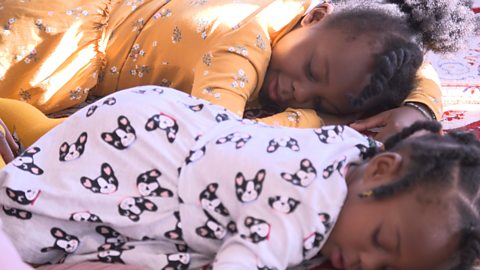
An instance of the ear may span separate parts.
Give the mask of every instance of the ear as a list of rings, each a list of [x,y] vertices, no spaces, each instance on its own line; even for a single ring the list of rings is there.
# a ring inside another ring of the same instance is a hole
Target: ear
[[[318,5],[311,10],[302,18],[301,23],[301,27],[305,26],[319,22],[323,19],[326,17],[324,16],[331,14],[333,11],[333,5],[326,3]]]
[[[369,161],[365,170],[364,179],[365,182],[369,182],[373,184],[381,184],[382,181],[387,182],[392,180],[397,179],[401,172],[402,165],[403,161],[403,157],[399,154],[395,152],[385,152],[379,154],[374,157]]]

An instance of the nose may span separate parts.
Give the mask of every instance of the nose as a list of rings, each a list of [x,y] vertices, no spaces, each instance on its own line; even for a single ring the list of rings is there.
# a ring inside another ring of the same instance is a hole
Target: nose
[[[316,97],[316,93],[315,88],[308,84],[300,81],[294,81],[292,84],[293,94],[293,98],[297,104],[302,105],[311,103]]]

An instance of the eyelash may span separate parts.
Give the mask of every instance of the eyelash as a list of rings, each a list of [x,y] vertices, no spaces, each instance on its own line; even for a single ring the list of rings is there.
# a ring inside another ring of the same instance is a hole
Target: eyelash
[[[312,63],[313,62],[309,62],[306,68],[306,70],[307,78],[312,81],[316,80],[315,79],[314,75],[313,75],[311,67]]]

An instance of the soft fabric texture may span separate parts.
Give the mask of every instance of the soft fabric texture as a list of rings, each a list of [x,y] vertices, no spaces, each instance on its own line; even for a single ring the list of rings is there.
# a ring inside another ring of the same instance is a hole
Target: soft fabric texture
[[[253,269],[260,265],[281,269],[298,264],[318,254],[335,223],[347,192],[345,178],[348,163],[361,161],[365,151],[376,144],[350,128],[342,126],[328,126],[318,129],[299,129],[270,126],[239,118],[221,107],[168,88],[145,86],[119,92],[104,98],[76,113],[44,136],[0,172],[0,203],[4,209],[0,213],[3,229],[7,233],[25,261],[32,263],[98,261],[136,265],[154,269],[165,266],[198,268],[210,262],[219,269]],[[136,110],[140,103],[142,110]]]
[[[27,101],[48,114],[80,104],[89,95],[103,95],[132,86],[151,84],[172,87],[221,105],[241,116],[247,106],[255,106],[259,90],[262,84],[270,57],[272,46],[298,23],[309,6],[310,1],[252,0],[239,2],[230,0],[204,0],[86,1],[39,0],[25,1],[6,0],[2,5],[0,20],[5,26],[0,35],[0,51],[4,52],[0,58],[0,96]],[[318,127],[323,123],[313,110],[298,109],[288,109],[283,113],[261,120],[266,123],[294,127]],[[441,114],[440,93],[438,85],[434,83],[427,83],[414,90],[408,100],[423,102],[437,114]]]

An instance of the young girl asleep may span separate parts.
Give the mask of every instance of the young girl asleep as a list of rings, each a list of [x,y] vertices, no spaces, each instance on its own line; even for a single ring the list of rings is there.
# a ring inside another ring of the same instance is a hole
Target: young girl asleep
[[[242,119],[221,107],[168,88],[145,86],[115,93],[79,111],[44,136],[0,172],[0,201],[3,210],[0,214],[4,232],[9,236],[22,258],[31,264],[95,261],[136,265],[154,269],[194,269],[210,263],[214,269],[284,269],[320,254],[328,258],[337,269],[394,269],[405,270],[466,269],[478,255],[478,181],[475,181],[480,169],[480,144],[471,134],[455,133],[441,136],[439,123],[419,122],[388,140],[382,149],[377,143],[346,126],[327,126],[316,129],[299,129],[271,126]]]
[[[387,125],[385,132],[392,132],[393,126],[403,126],[425,117],[421,112],[439,118],[441,114],[441,93],[438,85],[421,72],[419,88],[414,87],[414,78],[422,59],[421,49],[445,52],[458,50],[459,45],[471,32],[473,15],[465,1],[438,0],[372,1],[348,1],[331,14],[332,8],[330,4],[315,5],[309,1],[252,0],[244,1],[209,0],[89,1],[37,0],[29,1],[6,0],[2,2],[0,20],[4,26],[0,39],[0,50],[5,53],[0,57],[0,96],[25,101],[49,113],[79,104],[89,95],[100,96],[133,86],[151,84],[172,87],[223,106],[242,117],[246,107],[261,103],[274,103],[278,108],[279,114],[259,120],[265,123],[296,127],[319,127],[323,122],[332,123],[331,119],[321,118],[316,114],[340,116],[342,122],[350,122],[400,105],[405,101],[417,104],[388,112],[389,120],[378,120],[367,125]],[[45,128],[21,130],[18,118],[11,119],[0,115],[10,128],[16,127],[21,140],[32,142],[44,132]],[[28,114],[12,114],[18,116],[28,119]],[[365,125],[356,125],[357,129],[365,129]]]

